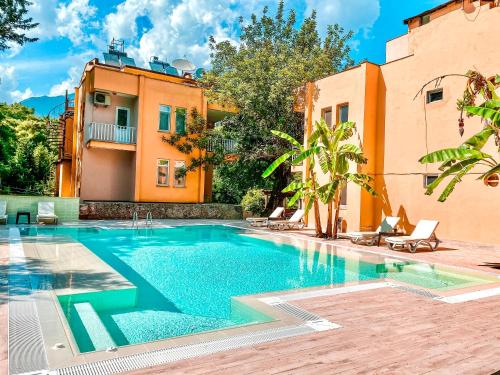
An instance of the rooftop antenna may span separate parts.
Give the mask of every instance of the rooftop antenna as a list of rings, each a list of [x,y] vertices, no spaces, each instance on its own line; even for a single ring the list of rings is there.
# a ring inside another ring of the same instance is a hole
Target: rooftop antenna
[[[120,39],[117,39],[113,38],[108,48],[109,53],[111,53],[119,55],[126,55],[124,48],[124,40]]]

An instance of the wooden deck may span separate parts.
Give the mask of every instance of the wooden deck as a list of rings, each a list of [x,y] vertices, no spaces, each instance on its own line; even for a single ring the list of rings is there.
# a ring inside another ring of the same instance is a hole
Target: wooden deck
[[[375,290],[299,301],[294,304],[339,324],[342,328],[197,358],[137,371],[130,373],[137,375],[173,373],[180,374],[356,374],[362,373],[391,374],[492,374],[500,369],[500,296],[458,304],[447,304],[393,288],[384,288]],[[440,250],[432,253],[424,249],[415,254],[403,252],[395,254],[423,261],[466,267],[500,274],[500,246],[493,246],[445,241]],[[385,248],[372,247],[368,250],[394,255],[395,253]],[[348,241],[335,241],[335,243],[352,247]],[[300,236],[310,236],[308,231],[294,233]]]

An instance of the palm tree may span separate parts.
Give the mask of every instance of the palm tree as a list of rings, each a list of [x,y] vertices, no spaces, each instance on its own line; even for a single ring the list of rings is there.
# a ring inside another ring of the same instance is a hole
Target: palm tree
[[[323,119],[319,122],[316,122],[314,131],[311,136],[312,140],[319,139],[319,146],[318,157],[320,167],[323,173],[329,176],[329,181],[318,189],[321,200],[328,208],[328,217],[326,231],[327,238],[336,238],[338,230],[338,219],[342,192],[349,182],[355,183],[372,195],[376,195],[375,191],[370,185],[372,178],[366,174],[357,172],[353,173],[349,172],[351,161],[358,165],[367,164],[367,158],[365,157],[361,148],[355,144],[345,143],[356,132],[356,127],[354,122],[346,122],[337,124],[332,130]],[[333,220],[333,209],[335,209],[335,220]]]
[[[500,146],[500,97],[495,93],[495,89],[500,83],[500,76],[496,76],[493,82],[487,80],[477,72],[470,72],[467,74],[477,78],[471,82],[476,85],[472,87],[469,81],[464,94],[464,98],[458,101],[459,110],[466,112],[468,116],[480,116],[483,120],[484,128],[456,148],[448,148],[432,152],[422,157],[419,161],[423,163],[442,163],[438,170],[442,171],[437,179],[427,186],[426,194],[430,196],[442,181],[449,177],[453,176],[437,200],[444,202],[453,191],[457,183],[474,168],[480,165],[488,169],[477,179],[487,179],[500,173],[500,163],[482,150],[492,136],[494,138],[496,146]],[[479,94],[485,99],[484,103],[478,106],[471,105]],[[461,116],[461,126],[463,129],[463,121]]]
[[[287,204],[292,205],[300,199],[305,199],[305,212],[308,213],[314,206],[315,230],[316,237],[323,237],[318,198],[318,185],[314,168],[315,166],[315,154],[320,150],[315,139],[309,139],[307,148],[291,136],[280,131],[272,130],[273,134],[287,141],[292,145],[292,149],[282,155],[269,165],[262,175],[265,178],[271,175],[278,167],[289,159],[292,159],[291,163],[298,166],[302,161],[306,160],[310,172],[304,181],[294,181],[284,188],[282,192],[288,192],[295,191],[295,193]]]

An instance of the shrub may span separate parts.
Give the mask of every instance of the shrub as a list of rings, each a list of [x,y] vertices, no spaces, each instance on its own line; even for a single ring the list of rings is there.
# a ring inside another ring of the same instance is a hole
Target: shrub
[[[249,189],[242,199],[241,204],[244,211],[250,212],[254,215],[261,215],[265,210],[265,196],[262,189],[252,188],[254,189]]]

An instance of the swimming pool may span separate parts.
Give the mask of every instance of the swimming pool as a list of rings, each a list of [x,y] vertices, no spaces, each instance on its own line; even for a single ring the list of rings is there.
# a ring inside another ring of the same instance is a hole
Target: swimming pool
[[[238,296],[302,288],[344,284],[355,282],[389,278],[432,289],[444,289],[471,285],[487,281],[441,270],[429,265],[420,263],[379,259],[373,260],[373,256],[365,257],[354,251],[351,256],[339,255],[331,245],[327,251],[322,251],[312,244],[299,246],[268,236],[256,235],[252,231],[220,225],[195,225],[149,230],[81,228],[32,228],[23,235],[44,240],[51,237],[64,238],[80,242],[137,288],[120,291],[111,290],[83,295],[72,295],[59,297],[60,304],[80,351],[85,352],[104,349],[109,346],[119,346],[135,344],[249,324],[266,322],[272,319],[257,311],[235,304],[233,297]]]

